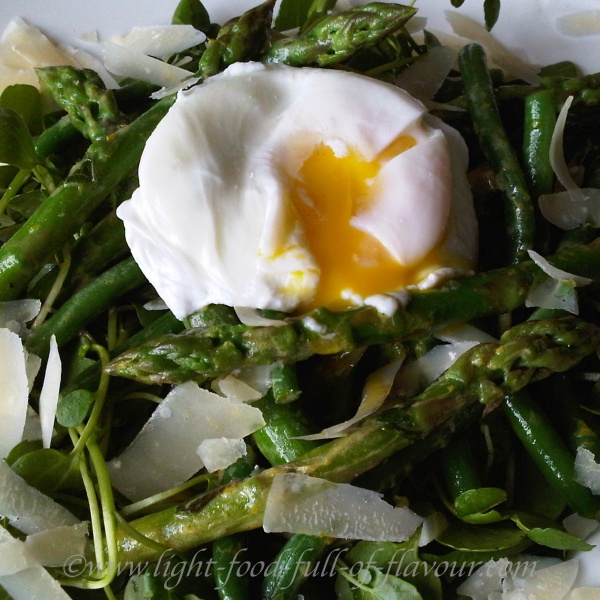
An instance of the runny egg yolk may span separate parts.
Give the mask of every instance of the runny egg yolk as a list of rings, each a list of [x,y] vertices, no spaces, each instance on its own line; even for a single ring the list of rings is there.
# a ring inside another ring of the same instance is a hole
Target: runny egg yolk
[[[309,247],[320,269],[320,278],[313,298],[299,309],[306,310],[322,306],[335,310],[343,309],[353,306],[349,293],[363,297],[394,291],[419,281],[422,277],[423,270],[436,264],[435,249],[416,265],[401,265],[378,239],[352,225],[351,219],[369,205],[376,191],[373,181],[383,163],[415,145],[415,139],[407,135],[399,137],[372,162],[365,161],[356,151],[341,157],[336,156],[334,150],[325,144],[319,145],[305,161],[291,187],[291,201],[301,224]]]

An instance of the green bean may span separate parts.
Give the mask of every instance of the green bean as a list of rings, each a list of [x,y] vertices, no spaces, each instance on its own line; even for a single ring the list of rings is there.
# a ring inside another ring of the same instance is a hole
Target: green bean
[[[121,260],[130,252],[125,239],[123,222],[117,217],[115,212],[111,211],[88,233],[78,238],[71,251],[71,264],[69,270],[68,279],[63,286],[58,297],[59,300],[71,295],[81,289],[117,261]],[[41,278],[29,292],[31,297],[44,299],[48,294],[56,278],[56,271],[52,270]]]
[[[295,534],[284,546],[275,559],[276,568],[265,578],[262,588],[262,600],[295,600],[302,584],[306,579],[310,566],[316,562],[327,550],[333,542],[331,538],[308,535]]]
[[[217,592],[221,600],[243,600],[249,597],[249,581],[232,570],[232,566],[239,555],[246,549],[245,539],[240,533],[214,540],[212,547],[213,559],[215,563],[214,574]],[[225,469],[221,478],[221,483],[227,483],[234,480],[250,476],[255,466],[256,457],[253,448],[248,445],[247,454]]]
[[[272,367],[271,372],[271,378],[272,390],[275,402],[282,404],[286,404],[294,401],[298,399],[301,392],[298,383],[295,366],[286,364],[277,364]]]
[[[35,142],[35,148],[38,155],[44,157],[58,151],[65,145],[70,143],[77,138],[81,138],[81,134],[73,124],[69,115],[64,115],[62,118],[42,132]]]
[[[27,349],[41,357],[47,357],[50,339],[53,334],[59,345],[65,344],[76,336],[86,324],[92,320],[100,313],[111,307],[118,299],[145,284],[147,280],[133,259],[128,258],[113,267],[92,281],[88,285],[72,296],[44,323],[32,332],[27,341]]]
[[[451,442],[441,454],[441,467],[445,482],[451,497],[453,500],[465,492],[481,487],[481,482],[472,448],[469,439],[465,436],[461,436]]]
[[[578,448],[582,447],[593,453],[596,461],[600,461],[600,438],[585,420],[584,414],[576,397],[576,393],[571,382],[565,376],[553,377],[550,385],[544,386],[544,390],[556,400],[556,417],[564,428],[569,446],[572,452],[577,452]]]
[[[295,460],[300,456],[313,449],[319,444],[315,442],[296,438],[314,432],[306,417],[298,406],[277,403],[271,391],[253,405],[261,410],[266,424],[263,428],[253,433],[253,439],[261,452],[272,465],[279,465]]]
[[[550,90],[541,90],[527,96],[524,104],[525,112],[523,143],[523,153],[525,168],[533,198],[537,198],[541,195],[551,193],[554,188],[554,172],[550,160],[550,146],[556,120],[556,104],[554,92]]]
[[[548,418],[535,400],[528,393],[523,393],[507,395],[503,404],[503,410],[513,430],[546,478],[561,494],[570,507],[582,516],[589,518],[598,518],[600,514],[600,498],[594,496],[591,490],[576,482],[574,478],[574,459],[563,441],[552,426]]]
[[[485,53],[479,44],[469,44],[460,50],[459,59],[460,68],[465,87],[466,99],[476,133],[483,151],[490,162],[494,170],[498,186],[505,198],[505,216],[510,258],[514,264],[528,258],[527,250],[533,248],[534,234],[534,215],[533,206],[519,160],[508,138],[496,103],[492,84],[487,67]]]

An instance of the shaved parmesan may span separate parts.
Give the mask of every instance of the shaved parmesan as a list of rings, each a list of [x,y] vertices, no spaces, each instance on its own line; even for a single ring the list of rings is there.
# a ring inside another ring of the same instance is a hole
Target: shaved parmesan
[[[440,88],[457,59],[456,51],[445,46],[433,47],[424,55],[417,60],[398,76],[395,81],[396,85],[405,90],[414,97],[424,102],[432,100]]]
[[[0,573],[7,573],[0,575],[0,586],[15,600],[29,600],[42,598],[46,600],[69,600],[70,596],[64,591],[60,585],[35,559],[28,550],[24,542],[13,538],[6,530],[0,527]]]
[[[7,26],[0,41],[0,64],[12,69],[32,69],[38,67],[65,65],[77,66],[71,58],[53,43],[37,28],[29,25],[19,18],[15,18]]]
[[[166,25],[164,26],[135,27],[126,36],[112,36],[111,41],[117,44],[137,51],[147,55],[163,59],[197,45],[205,41],[206,37],[201,31],[195,29],[190,25]]]
[[[255,309],[246,307],[234,307],[236,315],[242,324],[249,326],[273,326],[286,325],[284,320],[268,319],[259,315]]]
[[[20,335],[24,329],[26,323],[33,320],[38,314],[41,308],[41,301],[36,299],[24,299],[20,300],[0,302],[0,327],[9,329]]]
[[[574,98],[573,96],[569,96],[564,103],[562,108],[557,118],[551,141],[550,154],[550,162],[558,180],[567,191],[577,192],[579,189],[571,175],[565,160],[563,148],[564,144],[564,131],[566,123],[567,115]]]
[[[103,45],[104,61],[107,70],[117,76],[134,78],[163,87],[172,86],[191,76],[190,72],[157,59],[146,55],[138,51],[110,42],[105,42]]]
[[[369,375],[364,385],[361,402],[354,417],[336,425],[323,429],[320,433],[298,437],[297,439],[317,440],[334,438],[343,436],[351,426],[364,419],[368,416],[376,412],[382,405],[390,393],[397,373],[404,359],[399,359],[375,371]]]
[[[524,81],[533,85],[538,85],[541,79],[528,63],[502,45],[484,26],[463,14],[453,11],[445,11],[446,19],[452,28],[455,34],[473,41],[480,43],[485,49],[488,55],[492,57],[494,62],[502,69],[506,72]]]
[[[600,34],[600,10],[592,10],[590,11],[583,11],[567,14],[560,17],[556,20],[558,30],[562,33],[573,37],[594,36]]]
[[[227,467],[246,454],[247,450],[246,445],[243,439],[228,438],[222,437],[221,438],[207,439],[202,441],[197,451],[208,472],[213,472]]]
[[[600,465],[596,460],[594,454],[589,450],[581,446],[578,448],[575,461],[575,480],[579,483],[589,488],[595,494],[600,495]]]
[[[583,587],[572,590],[566,597],[566,600],[600,600],[600,588],[585,588]]]
[[[18,335],[2,327],[0,331],[0,355],[2,359],[0,363],[0,380],[2,384],[0,388],[0,459],[5,458],[13,447],[21,441],[25,425],[28,406],[29,387],[26,369],[26,357],[22,342]]]
[[[403,367],[400,371],[396,379],[395,388],[406,395],[411,396],[437,379],[440,375],[454,364],[462,354],[479,344],[479,341],[461,341],[455,343],[445,344],[441,344],[435,347],[424,355]]]
[[[566,163],[563,150],[564,142],[564,132],[568,112],[573,101],[572,95],[565,102],[558,116],[551,140],[550,157],[550,162],[557,178],[566,191],[540,196],[538,203],[543,216],[550,222],[560,228],[566,230],[572,229],[584,224],[589,224],[595,227],[600,227],[600,190],[595,188],[579,188],[573,179]]]
[[[591,519],[583,517],[576,513],[574,513],[563,519],[563,525],[565,529],[569,534],[577,536],[584,540],[586,540],[593,532],[597,530],[600,525],[596,519]]]
[[[0,516],[8,518],[9,522],[15,527],[26,534],[31,534],[65,525],[77,525],[80,521],[66,509],[41,492],[31,486],[14,472],[5,462],[1,460],[0,465]]]
[[[23,542],[14,538],[8,540],[0,543],[0,581],[3,576],[12,575],[18,572],[35,566],[38,564],[27,550]]]
[[[447,343],[472,342],[486,343],[499,341],[496,338],[477,328],[468,324],[461,324],[457,325],[452,325],[436,330],[434,334],[435,338]]]
[[[571,553],[569,558],[579,561],[579,569],[574,588],[600,588],[600,569],[597,568],[600,563],[600,529],[595,529],[597,530],[585,539],[588,543],[595,546],[591,551],[580,551]]]
[[[240,439],[263,427],[265,423],[258,409],[232,399],[219,396],[190,381],[174,388],[161,403],[129,447],[117,458],[108,463],[113,485],[129,499],[136,501],[163,491],[180,484],[188,479],[205,465],[196,451],[203,441],[222,437]]]
[[[232,399],[239,402],[251,402],[259,399],[265,394],[258,391],[234,375],[230,374],[216,379],[211,383],[212,390],[221,395]]]
[[[487,600],[491,598],[502,600],[563,600],[573,585],[578,572],[578,563],[575,559],[563,562],[557,559],[523,556],[514,561],[504,558],[497,560],[490,560],[481,567],[457,589],[458,594],[470,597],[474,600]]]
[[[544,258],[539,254],[532,250],[528,250],[528,254],[538,267],[539,267],[549,276],[557,280],[568,280],[573,281],[576,286],[584,286],[589,284],[593,281],[592,279],[572,274],[553,266]]]
[[[43,448],[50,448],[59,395],[62,368],[56,338],[52,335],[50,341],[50,347],[45,376],[40,395],[39,401],[39,405],[42,433]]]
[[[83,522],[72,526],[62,526],[29,535],[25,540],[24,545],[30,555],[42,566],[55,567],[62,567],[74,556],[84,556],[87,542],[88,524]]]
[[[347,484],[339,484],[301,474],[291,473],[282,473],[275,476],[266,504],[263,527],[266,532],[282,532],[326,536],[348,539],[401,542],[407,540],[423,522],[423,518],[407,508],[395,508],[384,501],[379,493]]]
[[[578,315],[578,298],[574,287],[587,285],[593,281],[591,279],[569,273],[555,267],[535,251],[529,250],[529,257],[551,278],[531,287],[525,302],[527,307],[539,307],[551,309],[562,309]]]
[[[28,353],[25,349],[25,357],[26,365],[25,363],[26,374],[28,382],[28,390],[30,394],[32,391],[36,377],[41,367],[42,362],[41,358],[34,354]]]

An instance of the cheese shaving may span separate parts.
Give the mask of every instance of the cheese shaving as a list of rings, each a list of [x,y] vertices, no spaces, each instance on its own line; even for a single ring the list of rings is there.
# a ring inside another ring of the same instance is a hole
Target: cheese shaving
[[[2,359],[0,363],[0,380],[3,384],[0,388],[0,459],[5,458],[15,445],[21,441],[25,425],[28,406],[29,385],[26,368],[26,357],[22,342],[18,335],[2,327],[0,331],[0,355]]]
[[[45,375],[40,395],[39,402],[43,448],[50,448],[59,396],[62,368],[61,361],[55,336],[51,335],[50,346]]]
[[[600,495],[600,464],[596,461],[593,453],[589,450],[583,447],[579,447],[577,451],[575,462],[575,480],[579,483],[589,488],[595,494]]]
[[[326,536],[348,539],[356,539],[399,542],[407,540],[423,522],[423,518],[407,508],[395,508],[384,501],[378,493],[344,483],[340,484],[317,478],[295,473],[282,473],[275,476],[267,501],[264,517],[263,527],[266,532],[282,532]]]

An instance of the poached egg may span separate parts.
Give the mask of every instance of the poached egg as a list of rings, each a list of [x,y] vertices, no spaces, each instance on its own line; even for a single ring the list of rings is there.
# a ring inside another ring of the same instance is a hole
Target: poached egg
[[[147,142],[139,167],[139,188],[118,209],[133,256],[168,307],[181,319],[210,303],[294,312],[325,306],[337,311],[416,285],[427,285],[475,267],[477,247],[477,224],[466,174],[467,147],[458,133],[427,113],[422,104],[395,86],[352,73],[331,70],[245,63],[232,65],[225,72],[178,94],[177,100]]]

